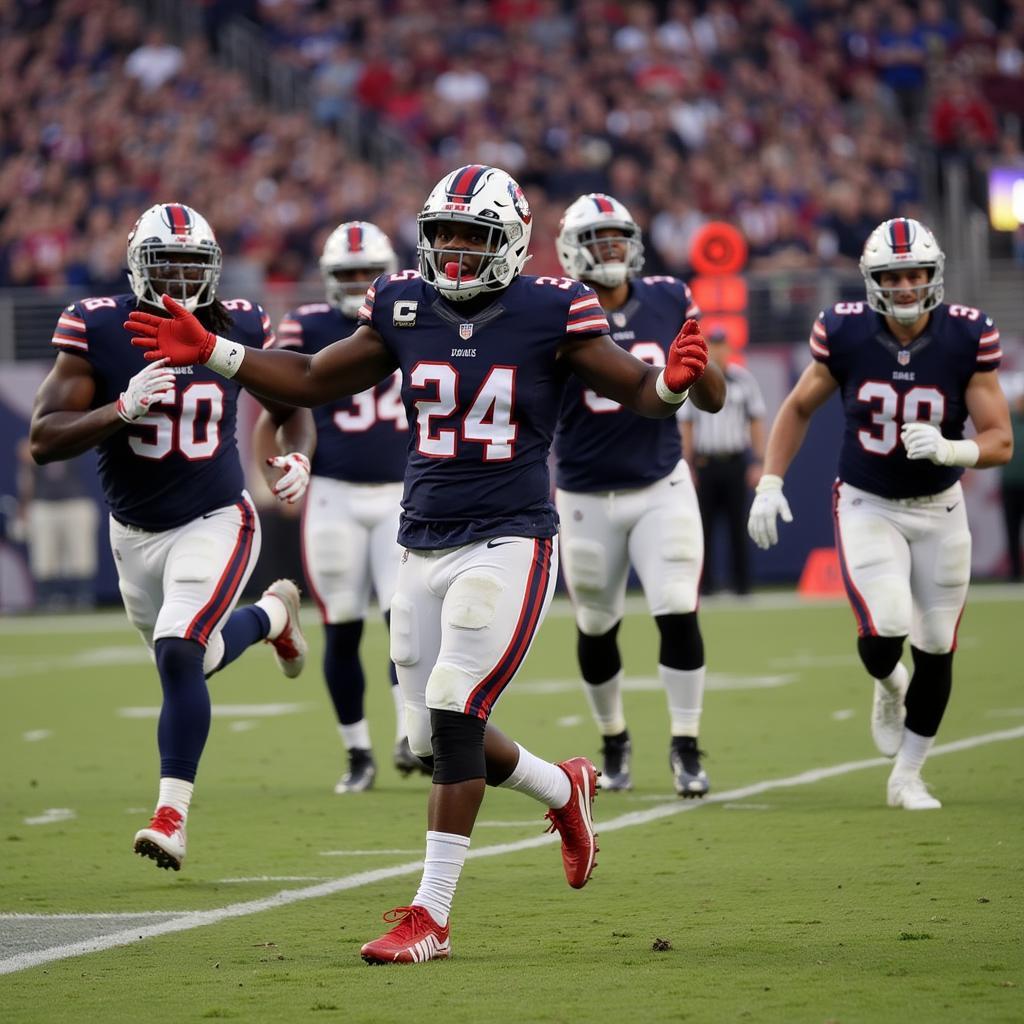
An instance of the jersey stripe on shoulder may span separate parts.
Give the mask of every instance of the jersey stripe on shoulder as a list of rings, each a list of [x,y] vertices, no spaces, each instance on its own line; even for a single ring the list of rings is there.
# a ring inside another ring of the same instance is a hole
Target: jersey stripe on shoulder
[[[991,320],[987,320],[985,328],[979,340],[977,359],[978,364],[990,368],[1001,360],[1002,356],[1001,344],[999,331]]]
[[[823,315],[819,315],[813,325],[809,340],[812,356],[820,361],[826,361],[830,356],[827,334]]]
[[[357,320],[371,321],[374,306],[375,292],[375,285],[371,285],[368,289],[361,306],[357,314]]]
[[[51,340],[52,345],[74,351],[88,351],[88,341],[85,321],[75,313],[66,309],[61,313]]]
[[[593,292],[578,296],[569,306],[566,328],[566,334],[579,333],[609,333],[609,327],[607,319],[597,297]]]

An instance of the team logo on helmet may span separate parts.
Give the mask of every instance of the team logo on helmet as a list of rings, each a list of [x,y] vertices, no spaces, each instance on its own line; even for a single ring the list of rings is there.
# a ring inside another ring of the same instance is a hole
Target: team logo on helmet
[[[514,180],[510,179],[508,183],[508,190],[514,207],[520,218],[526,224],[530,224],[532,217],[532,213],[525,195],[521,187]]]

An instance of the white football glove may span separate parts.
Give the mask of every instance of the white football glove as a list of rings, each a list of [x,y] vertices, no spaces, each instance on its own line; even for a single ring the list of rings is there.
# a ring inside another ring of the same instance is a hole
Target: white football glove
[[[906,450],[907,458],[911,460],[921,460],[926,459],[937,465],[948,466],[972,466],[976,464],[980,455],[977,443],[971,440],[947,440],[934,425],[922,422],[903,423],[901,431],[901,439]]]
[[[307,489],[310,478],[310,462],[303,453],[293,452],[285,455],[268,458],[267,464],[282,470],[282,475],[272,487],[272,492],[279,500],[293,504],[301,498]]]
[[[116,410],[119,417],[127,423],[133,423],[145,415],[152,405],[174,396],[175,388],[175,373],[167,366],[168,360],[162,359],[152,363],[131,378],[125,391],[120,394],[116,404]]]
[[[778,542],[777,517],[781,517],[784,523],[792,523],[793,517],[789,505],[782,491],[783,479],[775,474],[764,474],[758,483],[748,519],[748,534],[761,550],[767,550]]]

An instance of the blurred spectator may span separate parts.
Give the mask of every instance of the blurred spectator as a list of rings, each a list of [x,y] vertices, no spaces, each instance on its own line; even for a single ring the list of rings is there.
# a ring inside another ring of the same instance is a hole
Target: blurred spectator
[[[136,79],[145,91],[155,91],[175,77],[182,68],[184,61],[184,56],[180,48],[168,42],[165,34],[161,28],[153,28],[148,32],[144,43],[130,53],[124,64],[124,72],[128,77]]]
[[[955,74],[949,74],[940,84],[938,94],[931,111],[931,138],[941,154],[957,154],[991,146],[995,143],[997,136],[997,124],[990,106],[981,95],[973,81]]]

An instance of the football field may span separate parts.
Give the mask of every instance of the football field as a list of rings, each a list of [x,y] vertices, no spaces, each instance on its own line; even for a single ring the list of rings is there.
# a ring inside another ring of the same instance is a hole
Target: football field
[[[188,825],[188,858],[179,874],[132,855],[131,838],[152,812],[158,768],[155,733],[160,690],[154,668],[122,613],[0,620],[0,1019],[6,1024],[64,1018],[78,1021],[413,1022],[857,1022],[1020,1021],[1024,1016],[1024,692],[1015,635],[1024,625],[1022,589],[975,587],[961,624],[952,700],[925,777],[944,809],[913,813],[885,807],[886,760],[876,755],[868,731],[871,688],[856,659],[853,617],[844,603],[803,604],[781,594],[702,607],[709,672],[702,737],[713,794],[702,802],[681,801],[671,788],[665,699],[656,681],[657,638],[653,622],[637,610],[621,628],[635,789],[599,795],[595,807],[601,850],[592,880],[581,892],[565,885],[556,838],[544,834],[543,807],[516,793],[489,790],[451,916],[453,959],[419,966],[368,968],[359,957],[360,945],[385,930],[380,913],[410,902],[419,877],[428,780],[400,777],[390,765],[394,715],[385,677],[384,627],[369,623],[363,649],[379,775],[371,794],[333,795],[343,755],[319,669],[320,629],[309,613],[310,663],[296,682],[279,676],[268,648],[256,648],[211,682],[214,718]],[[524,668],[498,704],[494,722],[542,757],[595,756],[599,744],[576,676],[574,628],[565,602],[557,601]]]

